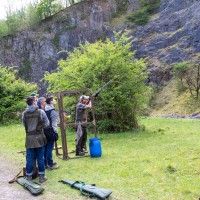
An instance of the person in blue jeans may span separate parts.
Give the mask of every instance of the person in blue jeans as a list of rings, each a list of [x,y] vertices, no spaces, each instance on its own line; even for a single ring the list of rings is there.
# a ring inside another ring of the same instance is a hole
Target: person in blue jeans
[[[49,127],[44,129],[45,137],[46,135],[47,142],[45,146],[45,151],[44,155],[45,159],[45,165],[47,169],[52,170],[58,169],[58,166],[56,162],[53,162],[53,157],[52,153],[54,146],[55,141],[59,140],[58,139],[58,135],[57,124],[58,115],[55,109],[54,105],[56,104],[56,100],[53,99],[53,97],[47,97],[46,100],[45,112],[50,122],[50,123]]]
[[[23,112],[22,118],[22,122],[25,127],[26,135],[26,140],[25,144],[27,157],[26,155],[26,178],[31,181],[34,167],[34,160],[36,157],[38,165],[39,182],[41,183],[47,180],[47,177],[45,176],[44,155],[45,146],[46,142],[46,138],[43,130],[44,128],[49,126],[49,121],[44,111],[39,109],[38,110],[36,99],[33,97],[28,97],[26,100],[27,105],[28,105],[27,109]]]

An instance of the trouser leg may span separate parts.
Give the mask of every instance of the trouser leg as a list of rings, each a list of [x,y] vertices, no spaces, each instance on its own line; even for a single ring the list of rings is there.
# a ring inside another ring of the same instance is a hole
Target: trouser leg
[[[45,174],[45,170],[44,159],[44,152],[45,148],[43,145],[42,147],[36,148],[36,154],[38,165],[38,172],[39,170],[38,174]]]
[[[32,176],[34,165],[35,150],[35,148],[27,148],[26,151],[26,176]]]
[[[45,146],[45,151],[46,161],[46,165],[51,166],[53,166],[53,157],[52,153],[54,146],[54,140],[53,137],[50,141],[49,140]]]
[[[83,148],[86,148],[87,136],[87,132],[86,127],[82,127],[82,132],[83,132],[81,144],[81,151],[83,151]]]
[[[82,136],[78,139],[79,140],[75,142],[77,142],[76,147],[76,153],[79,154],[77,153],[81,152],[82,148],[81,150],[82,137]]]

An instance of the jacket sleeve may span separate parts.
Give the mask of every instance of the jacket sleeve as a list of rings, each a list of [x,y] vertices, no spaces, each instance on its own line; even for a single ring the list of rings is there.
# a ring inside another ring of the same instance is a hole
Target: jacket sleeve
[[[50,116],[51,118],[53,131],[56,133],[58,133],[57,124],[58,115],[56,111],[54,110],[53,109]]]
[[[44,128],[48,127],[50,123],[46,114],[43,110],[40,110],[40,116],[44,124]]]

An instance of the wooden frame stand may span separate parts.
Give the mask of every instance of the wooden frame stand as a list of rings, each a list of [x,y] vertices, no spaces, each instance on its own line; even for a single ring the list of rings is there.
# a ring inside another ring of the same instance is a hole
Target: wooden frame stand
[[[78,94],[79,96],[85,93],[89,93],[89,96],[92,96],[91,90],[89,89],[85,89],[83,90],[75,90],[58,92],[49,94],[49,95],[56,96],[58,100],[58,107],[60,122],[59,126],[61,131],[62,148],[63,154],[61,154],[59,153],[57,143],[55,143],[55,145],[56,155],[64,160],[72,159],[76,158],[80,158],[81,157],[69,157],[69,151],[68,153],[67,143],[66,130],[68,126],[72,126],[76,127],[78,125],[75,123],[66,123],[64,120],[64,116],[63,101],[63,97],[69,95],[73,95],[75,96],[77,101],[79,101],[79,99]],[[88,124],[86,125],[92,124],[94,128],[94,137],[97,137],[97,132],[95,116],[94,111],[93,103],[93,99],[91,98],[92,109],[91,107],[93,121],[85,123],[80,123],[83,124]],[[86,157],[88,156],[82,156],[81,158]]]

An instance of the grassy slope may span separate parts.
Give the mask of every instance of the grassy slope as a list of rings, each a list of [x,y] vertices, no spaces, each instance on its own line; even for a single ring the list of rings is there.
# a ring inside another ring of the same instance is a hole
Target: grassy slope
[[[57,182],[59,179],[81,180],[87,183],[96,183],[98,186],[111,189],[113,192],[111,199],[142,199],[167,200],[178,199],[180,200],[197,199],[200,195],[199,189],[200,185],[198,176],[200,173],[199,167],[200,141],[200,123],[196,120],[182,120],[162,119],[146,118],[140,122],[146,126],[146,130],[139,132],[133,132],[121,134],[116,134],[100,135],[103,152],[103,156],[99,159],[86,158],[67,161],[56,159],[61,167],[56,171],[48,171],[47,174],[49,180],[42,185],[46,188],[44,195],[51,199],[55,199],[55,193],[61,199],[84,199],[79,192]],[[24,165],[25,159],[23,155],[15,153],[24,148],[24,130],[21,125],[13,126],[11,125],[7,127],[0,127],[0,142],[1,156],[4,156],[5,160],[13,160],[13,162],[19,169]],[[69,150],[74,149],[74,134],[68,134],[69,142]]]
[[[152,103],[153,107],[152,113],[159,116],[160,115],[164,115],[173,113],[174,114],[179,114],[186,115],[200,112],[200,101],[195,99],[196,98],[192,98],[189,92],[190,91],[187,91],[180,93],[177,88],[176,85],[175,81],[171,81],[168,85],[163,88],[158,94],[156,94],[154,99]]]

